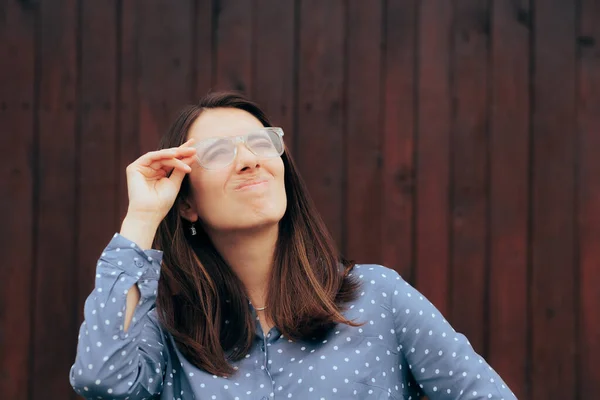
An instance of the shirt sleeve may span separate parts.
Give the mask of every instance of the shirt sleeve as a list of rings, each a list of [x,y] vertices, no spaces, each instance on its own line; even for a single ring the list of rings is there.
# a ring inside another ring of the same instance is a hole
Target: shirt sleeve
[[[396,273],[396,279],[392,295],[392,311],[395,316],[395,329],[401,351],[415,380],[423,392],[432,400],[460,399],[465,400],[484,399],[507,400],[516,398],[502,379],[482,357],[476,353],[465,336],[455,331],[431,302]]]
[[[142,250],[134,243],[116,233],[97,262],[95,288],[86,300],[84,308],[84,321],[81,326],[79,334],[76,358],[70,372],[70,383],[78,394],[86,398],[137,399],[147,398],[159,393],[162,387],[166,361],[163,352],[163,337],[154,311],[162,252],[155,250]],[[137,285],[140,291],[140,299],[127,332],[123,328],[127,294],[132,285]]]

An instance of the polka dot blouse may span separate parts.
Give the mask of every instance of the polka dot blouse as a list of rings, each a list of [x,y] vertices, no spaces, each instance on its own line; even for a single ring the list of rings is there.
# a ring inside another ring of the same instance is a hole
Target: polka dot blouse
[[[324,339],[317,342],[290,341],[273,327],[265,337],[257,320],[255,341],[251,351],[241,360],[234,363],[235,375],[226,378],[209,374],[191,365],[177,349],[171,336],[161,329],[154,307],[162,253],[155,250],[142,251],[136,244],[116,233],[98,261],[95,288],[86,301],[84,311],[85,320],[80,329],[76,359],[70,371],[70,383],[78,394],[89,399],[123,399],[134,400],[151,399],[178,400],[199,399],[254,399],[263,400],[297,398],[304,399],[417,399],[425,395],[432,399],[515,399],[514,395],[494,370],[473,349],[466,338],[452,328],[433,305],[394,271],[380,265],[357,265],[351,273],[361,279],[362,287],[357,300],[351,304],[344,316],[366,323],[358,328],[339,324]],[[127,291],[134,285],[138,285],[141,297],[128,331],[123,330]]]

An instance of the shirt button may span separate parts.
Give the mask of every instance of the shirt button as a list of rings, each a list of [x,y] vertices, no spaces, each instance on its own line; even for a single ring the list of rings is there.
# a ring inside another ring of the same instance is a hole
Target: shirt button
[[[144,266],[144,265],[143,261],[139,260],[136,260],[135,263],[136,266],[140,268]]]
[[[267,400],[269,399],[265,396],[264,396],[260,399],[263,400]]]

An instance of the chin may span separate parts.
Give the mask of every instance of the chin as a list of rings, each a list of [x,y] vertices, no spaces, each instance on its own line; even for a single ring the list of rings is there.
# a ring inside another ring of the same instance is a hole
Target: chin
[[[272,213],[268,214],[264,213],[257,213],[252,216],[248,215],[248,217],[242,224],[249,228],[253,228],[274,225],[278,224],[283,216],[283,213]]]
[[[287,206],[287,202],[285,201],[263,201],[251,203],[247,202],[242,204],[238,203],[233,207],[222,206],[218,212],[214,213],[206,213],[212,217],[204,220],[216,230],[225,232],[230,231],[254,230],[278,225],[285,213]]]
[[[270,208],[268,209],[257,209],[241,211],[237,216],[245,216],[236,221],[240,229],[254,229],[278,225],[285,212],[285,209],[280,210],[278,209]]]

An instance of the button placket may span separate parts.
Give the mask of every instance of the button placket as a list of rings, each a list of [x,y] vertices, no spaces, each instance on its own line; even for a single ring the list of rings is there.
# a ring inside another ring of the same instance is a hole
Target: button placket
[[[263,352],[264,356],[264,360],[263,367],[271,383],[271,392],[274,392],[274,381],[272,377],[269,369],[268,360],[268,352],[267,337],[263,335],[263,339],[261,344],[261,348]],[[263,397],[264,400],[267,397]]]

